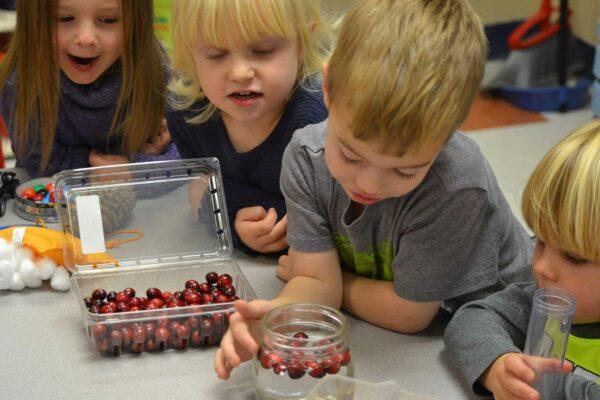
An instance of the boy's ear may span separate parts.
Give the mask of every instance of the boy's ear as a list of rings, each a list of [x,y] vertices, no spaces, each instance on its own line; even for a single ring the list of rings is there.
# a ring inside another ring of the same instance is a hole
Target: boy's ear
[[[328,94],[327,75],[327,65],[325,62],[322,67],[323,94],[325,106],[329,109],[329,98]]]

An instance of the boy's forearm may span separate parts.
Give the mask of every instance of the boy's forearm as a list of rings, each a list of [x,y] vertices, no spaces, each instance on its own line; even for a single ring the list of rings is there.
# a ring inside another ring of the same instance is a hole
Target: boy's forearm
[[[338,285],[311,277],[303,276],[294,276],[287,284],[279,295],[273,301],[276,306],[299,302],[307,302],[321,304],[340,309],[342,294],[341,285]]]
[[[378,326],[403,333],[415,333],[423,330],[431,323],[439,308],[441,302],[425,302],[421,303],[408,301],[401,298],[395,293],[392,282],[366,278],[349,272],[343,272],[343,287],[342,308],[356,316]]]

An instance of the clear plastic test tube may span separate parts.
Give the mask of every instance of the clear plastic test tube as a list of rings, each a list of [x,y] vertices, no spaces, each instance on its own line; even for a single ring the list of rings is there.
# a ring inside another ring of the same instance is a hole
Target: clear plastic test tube
[[[534,294],[524,353],[529,355],[559,360],[562,364],[565,354],[576,304],[575,297],[563,289],[555,288],[539,288]],[[542,400],[549,400],[560,398],[559,387],[559,381],[562,374],[554,370],[547,371],[543,363],[538,365],[534,363],[532,367],[536,373],[536,381],[532,386],[539,391]]]

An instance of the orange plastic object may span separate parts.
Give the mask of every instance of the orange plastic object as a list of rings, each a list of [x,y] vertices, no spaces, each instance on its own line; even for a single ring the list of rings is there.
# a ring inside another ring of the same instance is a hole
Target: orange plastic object
[[[48,228],[27,226],[23,237],[22,244],[32,249],[37,256],[42,257],[48,257],[54,260],[57,264],[70,268],[80,265],[90,265],[95,266],[99,264],[117,264],[116,260],[107,253],[101,253],[84,255],[80,254],[68,254],[66,258],[63,255],[63,244],[70,240],[76,249],[81,249],[81,244],[79,239],[71,235]],[[12,242],[14,230],[20,227],[13,227],[0,230],[0,237],[9,242]]]
[[[554,13],[557,13],[561,10],[557,7],[552,7],[552,0],[543,0],[538,13],[517,27],[511,34],[508,39],[508,44],[511,49],[526,49],[541,43],[547,40],[560,31],[560,22],[551,23],[551,19]],[[524,40],[524,38],[530,31],[538,26],[540,31]],[[573,14],[569,9],[569,17]]]

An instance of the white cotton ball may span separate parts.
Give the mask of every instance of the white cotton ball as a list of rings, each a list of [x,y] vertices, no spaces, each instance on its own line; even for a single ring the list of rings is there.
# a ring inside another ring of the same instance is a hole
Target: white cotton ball
[[[29,259],[24,259],[20,265],[19,270],[23,281],[27,287],[32,288],[36,288],[42,286],[42,280],[39,274],[34,262]]]
[[[16,265],[12,259],[10,260],[0,260],[0,279],[10,281],[14,272],[16,271]]]
[[[24,260],[32,260],[36,257],[35,256],[32,250],[26,247],[20,247],[14,249],[14,258],[18,266],[20,267]]]
[[[0,260],[13,260],[13,250],[12,246],[6,243],[4,244],[0,244]]]
[[[39,276],[44,280],[50,279],[52,275],[57,267],[56,262],[52,259],[45,257],[37,261],[37,265]]]
[[[53,289],[60,291],[65,291],[69,290],[69,274],[64,267],[57,267],[54,272],[51,278],[50,284]]]
[[[11,283],[10,290],[17,291],[23,290],[25,286],[25,284],[19,272],[15,272],[12,277],[11,279]]]
[[[10,288],[12,281],[12,276],[7,279],[0,277],[0,290],[6,290]]]

